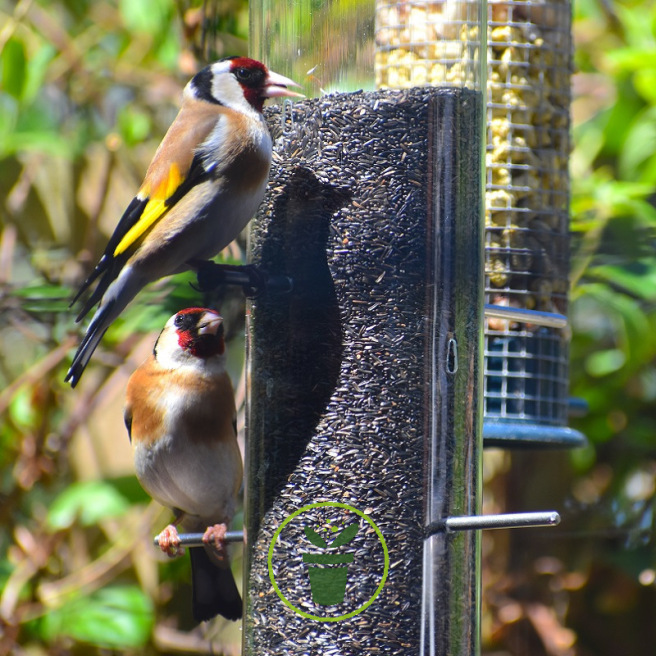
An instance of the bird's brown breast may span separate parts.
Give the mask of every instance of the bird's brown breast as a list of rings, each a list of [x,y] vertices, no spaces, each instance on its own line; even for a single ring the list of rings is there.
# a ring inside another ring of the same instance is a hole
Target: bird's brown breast
[[[132,440],[147,446],[155,441],[165,433],[172,433],[172,437],[189,440],[190,444],[235,439],[233,424],[235,415],[234,396],[228,374],[210,377],[193,375],[187,372],[167,371],[158,366],[152,357],[148,363],[135,371],[128,384],[127,395],[127,404],[132,416]]]

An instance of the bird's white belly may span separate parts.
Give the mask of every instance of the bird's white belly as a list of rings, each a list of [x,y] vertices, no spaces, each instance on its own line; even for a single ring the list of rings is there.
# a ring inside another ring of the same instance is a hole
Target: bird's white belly
[[[234,494],[239,470],[235,471],[233,446],[222,442],[210,444],[182,440],[169,434],[152,446],[136,445],[134,457],[135,468],[138,479],[149,495],[163,505],[183,511],[187,515],[197,517],[201,525],[229,521],[234,513]]]

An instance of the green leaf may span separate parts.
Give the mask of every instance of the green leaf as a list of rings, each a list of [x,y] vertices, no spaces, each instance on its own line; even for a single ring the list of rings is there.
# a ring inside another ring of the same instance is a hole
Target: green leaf
[[[21,299],[21,308],[26,311],[37,312],[67,312],[72,295],[72,292],[70,288],[44,283],[34,283],[22,288],[15,289],[13,293],[16,297]]]
[[[656,262],[648,258],[642,258],[625,266],[611,265],[603,265],[592,268],[589,275],[598,279],[602,280],[639,298],[650,300],[656,299]]]
[[[78,519],[83,526],[90,526],[107,517],[117,517],[125,514],[130,505],[123,495],[118,492],[115,487],[105,481],[85,481],[71,484],[54,500],[50,507],[47,518],[47,522],[50,528],[57,530],[68,528]]]
[[[63,606],[49,611],[43,619],[42,632],[46,640],[50,642],[63,637],[68,637],[83,642],[109,648],[136,648],[144,646],[148,640],[154,621],[153,607],[149,598],[137,586],[114,586],[100,590],[88,596],[75,597]]]
[[[149,115],[130,106],[125,106],[120,110],[117,121],[119,130],[126,144],[133,145],[143,142],[150,132],[151,126],[151,121]]]
[[[656,66],[656,51],[653,50],[653,46],[643,48],[639,47],[634,48],[630,47],[619,49],[607,54],[608,60],[617,67],[616,73],[622,71],[633,71]]]
[[[603,354],[605,345],[611,353],[604,355],[594,355],[591,361],[586,360],[586,371],[595,376],[602,376],[617,371],[625,365],[629,368],[642,366],[646,358],[650,357],[652,329],[643,309],[637,301],[623,293],[619,293],[606,284],[597,283],[578,287],[580,295],[572,306],[575,330],[592,335],[600,342],[600,350]],[[620,364],[620,356],[614,351],[621,351],[624,361]]]
[[[128,501],[130,505],[141,504],[145,504],[149,502],[150,498],[138,481],[134,474],[126,474],[126,475],[105,479],[117,493]],[[236,528],[236,515],[232,523]],[[127,431],[125,435],[127,440]]]
[[[0,131],[2,138],[0,142],[0,155],[5,156],[12,154],[23,152],[41,152],[49,154],[53,156],[64,156],[68,157],[72,156],[75,144],[70,138],[47,129],[30,131],[26,131],[19,129],[10,134],[4,134]]]
[[[649,15],[650,10],[653,14],[653,9],[650,4],[645,4],[641,9],[636,11],[637,7],[632,3],[616,3],[613,9],[616,13],[622,25],[626,42],[631,47],[649,52],[653,49],[653,43],[652,22]]]
[[[22,41],[12,37],[6,43],[2,51],[2,55],[0,58],[0,65],[2,89],[7,93],[18,100],[22,99],[26,75],[26,58],[24,45]]]
[[[656,103],[656,71],[652,68],[643,68],[636,71],[634,75],[634,84],[637,91],[644,97],[646,101],[652,104]]]
[[[46,299],[50,300],[70,298],[71,294],[70,288],[51,284],[44,282],[31,283],[26,286],[13,290],[13,295],[20,298],[37,300]]]
[[[27,76],[24,83],[23,99],[26,103],[36,99],[37,95],[41,92],[51,63],[57,54],[56,49],[50,42],[42,45],[35,53],[30,55],[29,61],[29,65],[26,70]]]
[[[344,545],[351,541],[355,536],[359,529],[359,525],[357,522],[344,528],[330,544],[329,547],[334,548]]]
[[[652,157],[656,146],[656,108],[649,108],[648,110],[638,113],[633,119],[620,153],[619,164],[619,171],[624,179],[636,179],[641,165]],[[652,81],[656,83],[656,74]]]
[[[11,418],[17,426],[26,430],[38,425],[39,417],[39,413],[33,402],[32,393],[32,389],[28,386],[23,386],[12,397],[8,410]]]
[[[119,5],[120,13],[127,27],[134,31],[157,35],[163,33],[169,22],[170,3],[166,0],[120,0]]]
[[[585,365],[586,370],[591,376],[600,377],[608,375],[617,371],[623,367],[626,361],[626,356],[620,349],[608,349],[590,354],[586,360]]]
[[[304,530],[305,534],[309,541],[315,546],[323,548],[327,548],[327,543],[318,533],[311,528],[305,525]]]

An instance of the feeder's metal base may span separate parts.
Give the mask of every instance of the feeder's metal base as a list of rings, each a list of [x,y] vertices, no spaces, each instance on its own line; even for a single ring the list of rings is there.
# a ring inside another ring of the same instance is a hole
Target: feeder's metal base
[[[504,448],[545,449],[578,448],[586,446],[587,441],[584,435],[577,430],[567,427],[550,426],[533,423],[526,423],[501,420],[497,421],[485,419],[483,426],[483,441],[486,448],[495,447]]]

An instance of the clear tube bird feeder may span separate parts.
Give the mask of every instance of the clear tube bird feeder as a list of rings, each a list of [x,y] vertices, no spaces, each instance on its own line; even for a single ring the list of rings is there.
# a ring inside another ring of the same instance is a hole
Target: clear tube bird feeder
[[[252,55],[303,85],[307,100],[270,107],[266,113],[275,140],[270,189],[250,231],[251,261],[270,275],[293,279],[291,293],[268,292],[250,302],[248,321],[248,379],[246,491],[247,583],[244,654],[357,654],[361,653],[471,655],[478,653],[479,540],[477,530],[450,530],[448,518],[476,516],[480,505],[483,260],[484,5],[477,2],[440,3],[444,8],[441,27],[425,32],[435,83],[417,82],[403,89],[376,89],[383,54],[392,55],[380,18],[384,2],[251,2]],[[326,604],[313,586],[311,564],[326,552],[350,560],[341,601]],[[349,545],[331,548],[331,529],[359,526]]]

